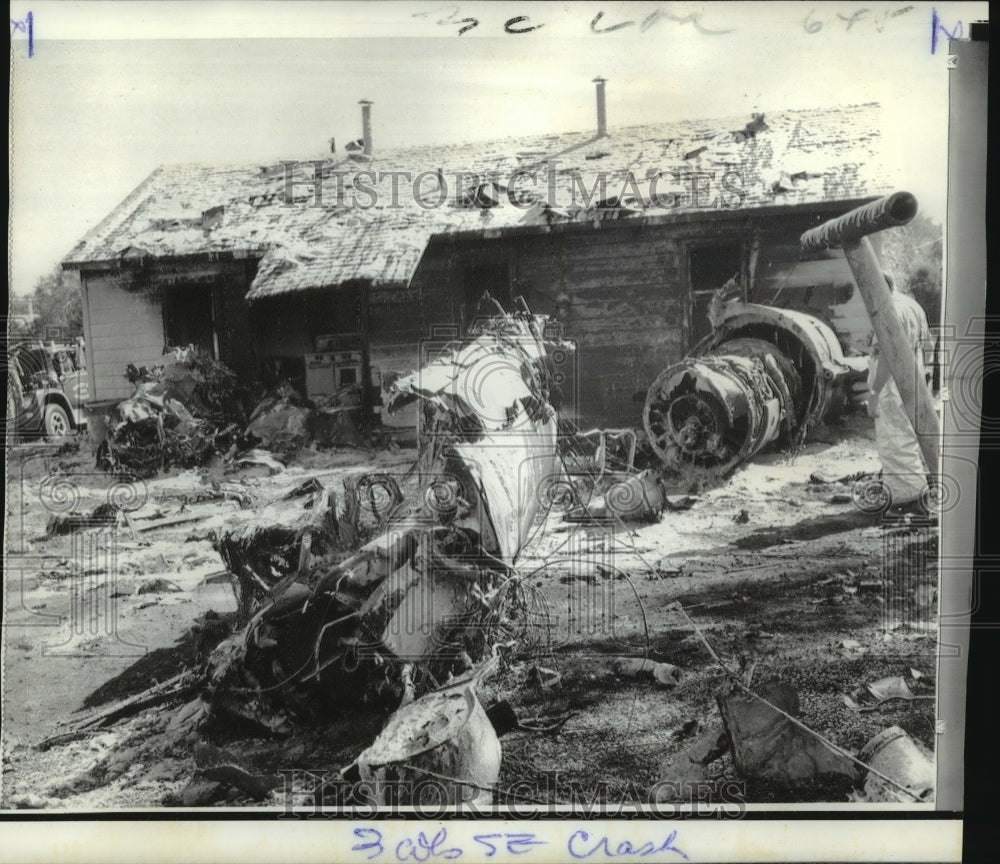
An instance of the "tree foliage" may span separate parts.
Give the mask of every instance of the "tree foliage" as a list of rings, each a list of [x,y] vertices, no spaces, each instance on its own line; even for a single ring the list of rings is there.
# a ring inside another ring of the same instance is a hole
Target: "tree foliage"
[[[65,272],[58,265],[53,271],[39,279],[35,286],[32,296],[35,319],[30,328],[30,335],[44,339],[54,339],[58,341],[70,341],[83,334],[83,319],[82,302],[78,275],[74,272]]]
[[[905,226],[884,231],[880,234],[881,259],[884,269],[893,276],[897,286],[912,295],[924,308],[930,325],[934,328],[940,324],[942,307],[941,303],[943,279],[943,228],[921,212],[912,221]]]

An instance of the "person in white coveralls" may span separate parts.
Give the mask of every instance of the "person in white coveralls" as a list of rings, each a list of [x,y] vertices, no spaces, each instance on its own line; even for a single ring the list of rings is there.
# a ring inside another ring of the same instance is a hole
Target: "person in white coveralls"
[[[875,421],[876,446],[882,466],[882,481],[890,497],[887,515],[898,516],[909,514],[927,515],[925,493],[928,487],[928,473],[918,439],[886,360],[880,354],[877,340],[874,336],[869,357],[868,385],[869,389],[868,413]],[[924,353],[932,342],[925,312],[917,301],[898,290],[890,276],[886,275],[898,317],[901,322],[916,365],[916,379],[926,385],[930,379],[925,367]]]

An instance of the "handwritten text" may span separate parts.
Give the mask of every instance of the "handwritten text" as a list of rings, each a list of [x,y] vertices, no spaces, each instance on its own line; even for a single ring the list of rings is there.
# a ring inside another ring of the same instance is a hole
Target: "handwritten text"
[[[673,852],[688,861],[688,856],[674,845],[677,837],[677,831],[671,831],[660,845],[650,840],[639,845],[627,840],[613,843],[605,835],[594,840],[586,830],[577,830],[570,835],[567,845],[567,850],[572,857],[580,860],[587,859],[603,860],[616,858],[645,857],[665,852]]]
[[[24,33],[27,41],[27,51],[29,59],[34,56],[34,27],[33,12],[29,11],[23,20],[10,19],[11,31],[12,36],[16,33]]]
[[[943,33],[946,38],[950,40],[960,39],[963,35],[963,24],[961,20],[954,24],[951,30],[947,29],[941,20],[936,8],[932,8],[931,29],[931,55],[935,54],[937,49],[939,35]]]
[[[870,8],[856,9],[849,14],[838,12],[831,18],[823,19],[817,16],[815,9],[811,9],[803,21],[803,28],[807,34],[816,34],[823,30],[825,25],[832,23],[842,28],[846,32],[852,32],[855,25],[868,24],[875,27],[878,32],[883,32],[886,24],[890,20],[906,14],[914,10],[915,6],[910,5],[876,15]]]

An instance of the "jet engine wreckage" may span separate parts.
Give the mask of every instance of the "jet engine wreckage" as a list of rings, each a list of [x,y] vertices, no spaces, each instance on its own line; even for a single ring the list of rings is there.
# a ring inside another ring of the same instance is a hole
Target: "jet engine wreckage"
[[[648,391],[642,418],[652,448],[668,468],[682,470],[686,467],[712,469],[726,475],[776,440],[801,441],[810,427],[823,419],[830,406],[841,403],[844,389],[864,375],[862,364],[845,357],[837,337],[828,325],[807,313],[730,300],[713,332],[695,347],[689,357],[661,372]]]
[[[852,387],[866,378],[867,357],[846,357],[835,332],[824,322],[808,313],[731,300],[713,313],[713,332],[696,345],[687,358],[661,372],[647,392],[642,419],[651,447],[669,471],[684,477],[700,470],[725,477],[770,444],[780,440],[793,445],[802,443],[809,429],[850,400]],[[880,342],[901,345],[898,320],[882,311],[892,307],[879,265],[865,234],[908,223],[916,213],[916,199],[902,191],[867,205],[805,233],[800,240],[805,252],[842,245]],[[936,427],[928,394],[910,384],[904,397],[916,419],[915,428],[932,430]],[[912,382],[914,377],[897,351],[891,351],[896,381]],[[929,465],[936,465],[936,439],[931,435],[921,435]]]

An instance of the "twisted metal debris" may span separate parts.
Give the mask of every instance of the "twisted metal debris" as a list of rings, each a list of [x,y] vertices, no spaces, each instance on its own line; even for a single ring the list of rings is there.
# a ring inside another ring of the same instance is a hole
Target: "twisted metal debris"
[[[215,540],[239,591],[242,629],[216,651],[209,677],[215,709],[250,717],[276,729],[288,714],[318,720],[352,704],[367,703],[392,711],[404,699],[430,692],[450,675],[463,672],[518,628],[518,590],[510,575],[540,505],[539,485],[557,471],[556,422],[547,358],[550,341],[545,318],[524,313],[491,317],[464,343],[448,346],[418,371],[394,383],[388,410],[418,400],[424,409],[417,469],[380,497],[390,505],[375,519],[361,520],[366,495],[385,485],[370,477],[348,484],[341,499],[329,489],[308,488],[296,506],[283,502],[282,526],[267,525],[256,515],[249,526],[235,526]]]

